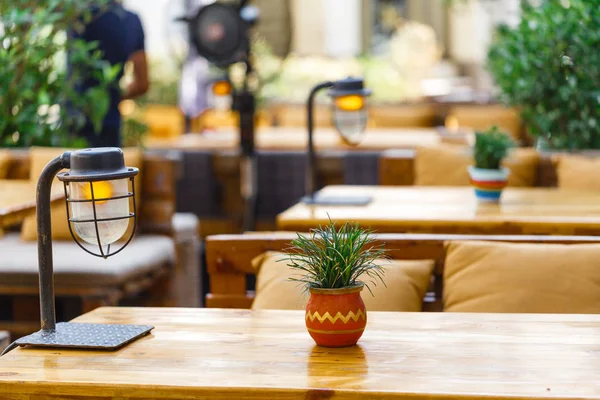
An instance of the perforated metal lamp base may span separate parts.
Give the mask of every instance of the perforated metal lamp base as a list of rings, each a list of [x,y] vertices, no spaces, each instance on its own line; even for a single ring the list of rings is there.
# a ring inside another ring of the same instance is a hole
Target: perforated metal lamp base
[[[139,338],[148,334],[155,327],[142,325],[93,324],[77,323],[58,323],[54,331],[40,331],[16,340],[15,344],[19,346],[30,346],[50,348],[62,348],[98,350],[116,350],[125,345]]]
[[[364,206],[368,204],[372,201],[372,196],[339,196],[319,195],[318,193],[313,196],[314,197],[308,196],[303,197],[301,201],[306,204],[315,205],[329,205],[352,206]]]

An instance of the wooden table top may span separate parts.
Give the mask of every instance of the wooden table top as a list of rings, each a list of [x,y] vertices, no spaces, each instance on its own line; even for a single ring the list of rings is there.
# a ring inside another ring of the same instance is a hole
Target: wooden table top
[[[312,228],[328,223],[328,216],[335,221],[353,221],[382,233],[405,233],[510,234],[600,235],[600,192],[577,192],[548,188],[506,188],[499,204],[478,204],[471,187],[401,187],[329,186],[320,191],[324,195],[346,196],[370,194],[374,200],[366,206],[312,206],[299,203],[278,215],[277,224],[278,230],[298,231],[305,232]]]
[[[20,223],[26,217],[34,212],[36,208],[36,183],[26,180],[0,180],[0,231],[8,226]],[[62,184],[53,186],[53,192],[52,200],[58,200],[64,197],[64,190]]]
[[[363,141],[357,146],[351,146],[344,143],[333,128],[316,128],[314,134],[315,148],[319,150],[383,150],[391,148],[406,148],[410,149],[420,146],[432,146],[441,143],[442,139],[438,131],[432,128],[367,129]],[[234,150],[239,148],[239,133],[233,129],[224,129],[218,131],[199,134],[186,134],[174,139],[156,139],[150,138],[147,143],[148,148],[169,148],[187,150],[193,149],[198,150]],[[307,131],[303,128],[258,128],[256,134],[256,148],[262,150],[305,150],[308,142]],[[457,140],[461,140],[463,136],[457,135]]]
[[[479,399],[538,398],[567,399],[600,398],[598,375],[600,364],[600,315],[555,315],[432,313],[369,313],[368,326],[358,346],[344,349],[317,348],[305,330],[303,311],[264,311],[205,309],[101,308],[79,318],[77,322],[154,324],[153,333],[115,352],[60,350],[15,349],[0,359],[0,398],[5,399],[146,399],[275,399],[373,399],[394,398]]]

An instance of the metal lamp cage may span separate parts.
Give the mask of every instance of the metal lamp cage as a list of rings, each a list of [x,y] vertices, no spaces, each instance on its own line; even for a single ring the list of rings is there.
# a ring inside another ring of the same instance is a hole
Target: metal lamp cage
[[[367,98],[372,94],[371,90],[364,87],[364,82],[362,78],[354,78],[350,77],[345,79],[333,82],[333,86],[329,89],[328,94],[334,101],[332,103],[332,117],[333,123],[344,141],[348,144],[353,145],[357,145],[367,126],[368,116]],[[335,100],[340,97],[346,96],[360,96],[362,99],[362,106],[355,110],[343,110],[338,107]]]
[[[67,216],[70,234],[79,247],[89,254],[98,257],[107,258],[121,252],[131,241],[135,234],[137,223],[135,188],[134,176],[138,173],[138,168],[125,167],[126,171],[121,171],[115,174],[108,173],[95,176],[93,178],[81,179],[76,177],[72,178],[69,173],[58,174],[58,178],[63,182],[66,201],[66,206]],[[121,220],[132,219],[134,225],[130,235],[125,243],[115,251],[111,252],[111,244],[108,244],[105,252],[103,248],[100,237],[100,229],[98,225],[101,222],[107,222]],[[94,192],[93,183],[100,181],[107,181],[128,178],[131,186],[131,190],[127,194],[109,197],[96,198]],[[129,211],[128,215],[105,218],[98,218],[97,205],[98,202],[105,202],[129,198],[133,199],[133,210]],[[82,224],[85,223],[94,223],[96,238],[98,245],[99,253],[94,252],[87,248],[82,244],[73,230],[74,224]],[[71,216],[70,203],[91,203],[93,212],[93,219],[78,219]],[[90,186],[91,199],[72,199],[70,183],[75,182],[81,183],[86,181]]]

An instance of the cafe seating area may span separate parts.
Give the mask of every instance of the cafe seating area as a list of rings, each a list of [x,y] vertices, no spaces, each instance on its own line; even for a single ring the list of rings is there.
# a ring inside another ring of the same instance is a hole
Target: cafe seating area
[[[6,5],[0,17],[0,203],[0,400],[382,399],[443,400],[600,400],[600,98],[599,94],[600,0],[534,1],[311,0],[147,1],[64,0]]]

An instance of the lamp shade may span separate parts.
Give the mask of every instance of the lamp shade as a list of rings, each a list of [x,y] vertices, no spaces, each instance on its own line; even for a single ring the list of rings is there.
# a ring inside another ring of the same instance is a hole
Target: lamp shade
[[[126,167],[124,161],[124,156],[122,150],[118,148],[87,148],[89,149],[78,150],[70,153],[70,171],[58,174],[58,179],[64,182],[96,181],[129,178],[138,174],[139,169],[131,167]]]
[[[200,9],[198,13],[190,22],[190,28],[191,40],[195,47],[199,55],[205,58],[210,62],[218,66],[224,67],[234,63],[242,61],[246,56],[249,50],[248,25],[240,15],[237,8],[225,4],[217,3],[212,3]]]
[[[368,116],[367,109],[367,97],[371,94],[371,90],[365,88],[363,79],[350,77],[345,79],[334,82],[328,94],[333,100],[333,121],[343,140],[352,145],[357,145],[360,141],[366,128]]]
[[[58,175],[59,179],[64,182],[69,226],[74,239],[83,249],[95,256],[107,257],[117,252],[110,254],[110,245],[120,239],[126,232],[130,219],[134,219],[135,225],[135,197],[133,180],[139,169],[125,166],[123,152],[117,148],[94,148],[70,152],[70,170]],[[92,253],[79,243],[78,238],[89,244],[97,245],[100,250],[100,254]],[[134,209],[130,211],[130,198],[133,198]],[[109,246],[107,251],[103,251],[103,246]],[[131,192],[128,186],[131,180]]]

